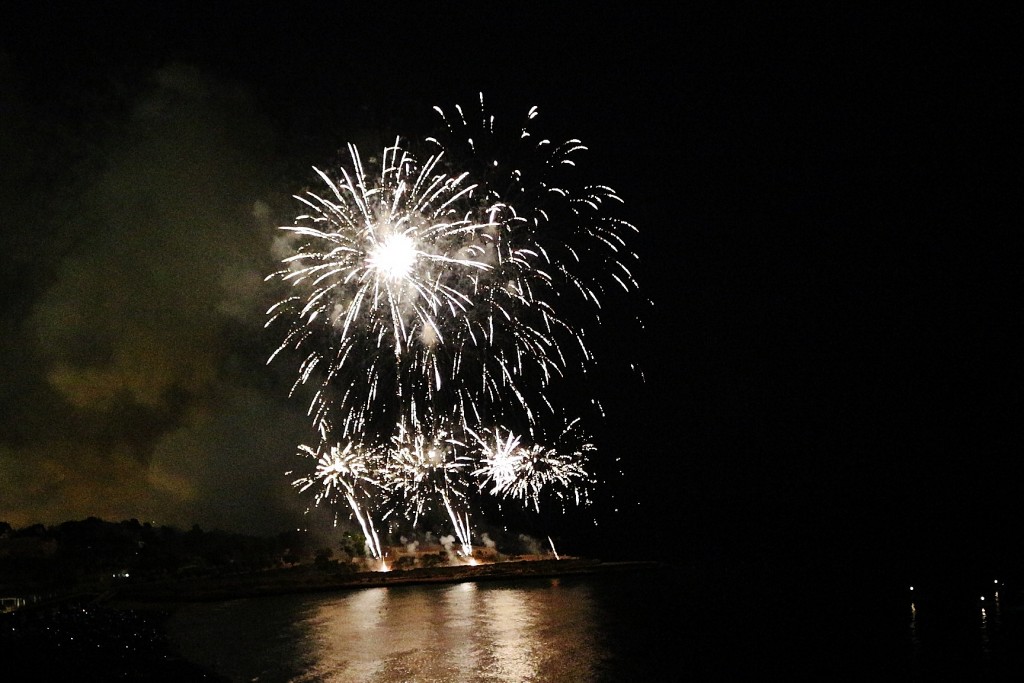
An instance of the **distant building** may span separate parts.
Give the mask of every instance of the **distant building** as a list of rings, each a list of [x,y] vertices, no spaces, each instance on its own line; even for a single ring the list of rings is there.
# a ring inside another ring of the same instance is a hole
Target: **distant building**
[[[0,597],[0,613],[12,612],[26,605],[27,601],[20,597]]]

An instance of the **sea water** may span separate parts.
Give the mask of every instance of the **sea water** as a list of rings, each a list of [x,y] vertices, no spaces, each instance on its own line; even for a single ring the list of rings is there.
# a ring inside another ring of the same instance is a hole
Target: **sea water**
[[[1004,603],[947,605],[910,594],[908,586],[802,586],[791,584],[771,589],[702,580],[670,568],[614,574],[355,589],[329,593],[264,597],[180,606],[168,622],[170,637],[183,656],[234,681],[384,683],[443,681],[489,682],[698,681],[747,679],[840,680],[1014,680],[1022,674],[1021,614]]]

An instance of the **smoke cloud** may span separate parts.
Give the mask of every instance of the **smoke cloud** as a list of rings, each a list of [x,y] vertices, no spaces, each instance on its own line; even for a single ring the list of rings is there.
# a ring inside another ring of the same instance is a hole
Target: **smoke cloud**
[[[0,347],[0,518],[16,526],[96,516],[112,519],[140,518],[164,524],[201,525],[246,532],[280,531],[303,511],[284,471],[292,468],[296,444],[308,437],[303,404],[287,400],[289,382],[265,362],[270,345],[262,326],[270,298],[262,279],[273,265],[272,248],[282,199],[274,177],[274,134],[245,90],[180,64],[163,67],[127,102],[108,102],[100,132],[84,142],[75,137],[98,126],[92,121],[46,134],[27,122],[46,119],[44,108],[17,94],[17,75],[0,58],[0,83],[12,84],[13,103],[0,126],[0,149],[15,165],[2,164],[0,221],[11,246],[1,258],[4,300]],[[49,148],[70,144],[66,158],[34,160],[29,147]]]

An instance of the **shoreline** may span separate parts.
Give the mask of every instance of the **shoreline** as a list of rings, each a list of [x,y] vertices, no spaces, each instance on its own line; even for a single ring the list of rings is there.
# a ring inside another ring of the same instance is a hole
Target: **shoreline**
[[[241,598],[300,593],[311,593],[379,587],[568,576],[637,571],[662,567],[663,563],[652,561],[606,561],[578,558],[559,559],[513,560],[473,565],[452,565],[439,567],[400,569],[384,571],[335,572],[310,565],[245,574],[124,585],[99,597],[99,601],[115,606],[134,608],[149,604],[156,605],[191,602],[221,601]]]

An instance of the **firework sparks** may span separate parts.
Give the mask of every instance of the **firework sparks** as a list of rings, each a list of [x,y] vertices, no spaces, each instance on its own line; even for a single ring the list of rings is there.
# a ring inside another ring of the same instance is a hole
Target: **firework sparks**
[[[629,292],[639,288],[630,268],[638,259],[629,249],[625,237],[637,231],[635,226],[614,216],[608,209],[624,202],[613,189],[605,185],[589,184],[575,187],[576,156],[588,149],[578,138],[556,144],[531,132],[530,125],[539,114],[536,106],[529,111],[525,122],[518,128],[502,129],[486,111],[481,93],[479,100],[479,110],[471,114],[456,105],[454,115],[435,106],[443,124],[443,132],[429,139],[476,172],[475,181],[484,197],[509,209],[504,220],[511,251],[530,255],[528,269],[541,277],[528,279],[539,292],[529,294],[532,299],[550,301],[549,296],[569,296],[577,293],[595,309],[600,309],[601,293],[611,284]],[[552,308],[563,313],[564,305]]]

